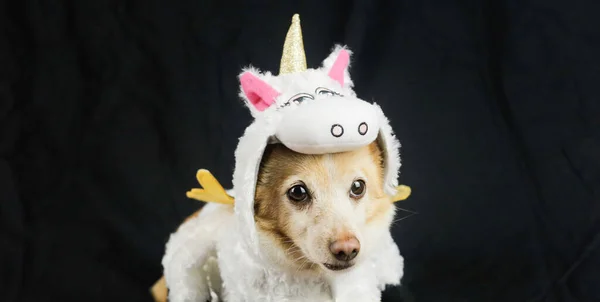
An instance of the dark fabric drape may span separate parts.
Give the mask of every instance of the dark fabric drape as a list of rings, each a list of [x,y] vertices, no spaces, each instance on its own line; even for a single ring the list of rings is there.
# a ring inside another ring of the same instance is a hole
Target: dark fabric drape
[[[382,105],[402,143],[403,164],[401,182],[413,187],[413,196],[399,206],[419,213],[394,224],[393,233],[407,262],[404,286],[385,290],[383,301],[508,301],[552,301],[583,302],[600,301],[600,67],[600,2],[591,0],[417,1],[132,1],[50,1],[16,0],[0,3],[0,279],[2,301],[151,301],[148,289],[161,274],[161,259],[167,237],[185,217],[202,205],[185,197],[185,191],[196,186],[194,175],[197,168],[209,168],[224,185],[231,186],[234,147],[251,117],[237,96],[237,73],[250,63],[264,70],[277,71],[283,40],[293,13],[301,14],[308,64],[317,67],[335,43],[346,43],[355,53],[351,72],[359,95]]]

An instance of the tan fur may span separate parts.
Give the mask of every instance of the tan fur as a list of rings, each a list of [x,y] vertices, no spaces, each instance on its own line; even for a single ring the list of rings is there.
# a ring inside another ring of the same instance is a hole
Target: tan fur
[[[166,285],[166,281],[163,275],[152,287],[151,289],[151,293],[153,297],[155,302],[167,302],[168,292]]]
[[[259,234],[269,240],[268,246],[278,254],[283,255],[296,271],[313,272],[318,271],[328,252],[325,242],[355,236],[356,228],[343,223],[345,217],[335,214],[335,203],[346,203],[346,208],[365,212],[355,217],[364,217],[365,227],[387,227],[386,217],[394,209],[390,199],[383,191],[383,161],[381,149],[375,142],[370,145],[351,152],[321,155],[307,155],[297,153],[281,145],[268,145],[259,172],[255,197],[255,220]],[[316,199],[306,205],[296,204],[289,201],[286,194],[295,181],[303,181]],[[343,190],[349,190],[353,179],[360,175],[366,178],[367,194],[360,200],[340,197]],[[163,276],[152,286],[152,294],[156,302],[167,302],[167,289]],[[331,226],[314,240],[307,240],[309,229],[319,225]],[[200,214],[200,209],[185,220],[185,222]],[[339,223],[323,224],[336,219]],[[269,245],[271,241],[275,246]]]

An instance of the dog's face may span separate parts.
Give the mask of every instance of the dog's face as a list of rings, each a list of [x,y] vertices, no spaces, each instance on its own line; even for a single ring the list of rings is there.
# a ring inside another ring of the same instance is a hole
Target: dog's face
[[[394,207],[389,197],[383,191],[383,163],[381,148],[375,142],[370,145],[350,152],[320,155],[307,155],[294,152],[281,145],[270,145],[266,150],[259,172],[255,200],[255,219],[264,252],[283,266],[292,267],[297,271],[314,271],[328,273],[343,271],[350,268],[373,252],[380,237],[388,231],[394,215]]]

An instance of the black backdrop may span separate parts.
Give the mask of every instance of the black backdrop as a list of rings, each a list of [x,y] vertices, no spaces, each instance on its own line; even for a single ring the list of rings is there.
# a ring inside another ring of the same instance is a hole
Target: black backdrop
[[[185,198],[185,191],[196,185],[194,175],[197,168],[208,168],[226,185],[230,187],[234,148],[250,116],[237,97],[236,74],[249,62],[263,69],[277,71],[284,37],[293,13],[301,14],[308,65],[317,66],[335,43],[347,43],[355,52],[352,72],[360,97],[381,103],[402,142],[403,165],[401,182],[413,187],[413,196],[400,206],[419,213],[394,225],[393,233],[406,259],[405,287],[385,290],[384,301],[600,301],[600,132],[600,2],[595,0],[417,1],[170,1],[50,1],[14,0],[0,5],[0,280],[2,301],[150,301],[148,289],[161,273],[160,262],[165,241],[182,219],[201,205]]]

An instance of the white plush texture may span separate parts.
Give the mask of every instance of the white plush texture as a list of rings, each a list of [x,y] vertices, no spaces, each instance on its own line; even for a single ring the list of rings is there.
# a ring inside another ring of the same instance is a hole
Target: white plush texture
[[[298,105],[294,108],[282,108],[282,120],[284,124],[279,126],[276,133],[278,140],[287,147],[296,152],[307,154],[323,154],[350,151],[368,145],[376,139],[379,133],[379,117],[374,107],[370,104],[361,100],[350,97],[334,97],[322,101],[318,99]],[[363,122],[367,125],[367,132],[364,136],[359,133],[358,128]],[[337,137],[332,134],[333,126],[343,129],[341,136]]]
[[[256,119],[246,130],[244,134],[240,139],[237,148],[235,152],[236,164],[233,177],[233,184],[235,191],[235,213],[239,222],[239,229],[235,231],[242,235],[242,238],[245,238],[244,243],[248,249],[251,249],[254,253],[259,254],[257,243],[258,242],[254,220],[254,202],[255,188],[257,180],[259,164],[269,137],[275,134],[278,124],[279,126],[280,116],[275,114],[260,119]]]
[[[399,143],[379,105],[368,103],[357,98],[352,88],[353,83],[346,68],[343,87],[327,75],[337,55],[344,47],[336,46],[321,68],[298,73],[275,76],[269,73],[262,73],[251,67],[243,72],[251,72],[281,93],[273,106],[261,112],[253,108],[244,94],[239,94],[245,101],[255,119],[240,139],[235,154],[236,162],[233,178],[234,189],[227,192],[235,196],[234,212],[229,205],[207,204],[198,217],[185,223],[169,240],[163,264],[172,302],[189,301],[205,301],[214,290],[226,302],[249,301],[317,301],[370,302],[379,301],[381,293],[386,284],[398,286],[403,275],[403,259],[388,230],[384,238],[373,240],[378,243],[368,251],[369,258],[347,271],[332,276],[310,277],[283,270],[264,256],[264,250],[269,247],[260,242],[254,219],[254,197],[259,165],[267,143],[273,140],[279,141],[291,149],[303,153],[329,153],[352,150],[380,139],[384,148],[385,174],[385,193],[395,195],[400,166]],[[310,94],[315,98],[297,105],[284,105],[300,92]],[[344,125],[346,137],[333,138],[330,131],[332,123]],[[369,132],[364,136],[356,135],[358,124],[365,120],[369,125]],[[343,96],[324,96],[315,94],[316,88],[326,88]],[[219,279],[215,270],[219,270],[223,285],[209,285],[209,280]],[[208,270],[202,268],[216,254],[218,267],[212,264]]]
[[[166,251],[162,261],[164,269],[164,275],[169,288],[169,301],[207,301],[210,297],[210,290],[208,280],[209,276],[219,276],[218,272],[205,270],[204,267],[208,262],[210,258],[216,256],[217,238],[228,236],[225,232],[232,223],[233,219],[232,211],[219,204],[208,204],[198,216],[183,224],[178,231],[172,234],[166,246]]]

